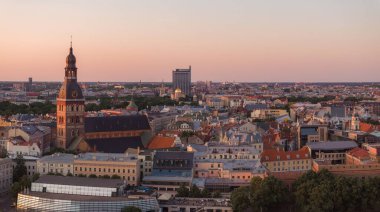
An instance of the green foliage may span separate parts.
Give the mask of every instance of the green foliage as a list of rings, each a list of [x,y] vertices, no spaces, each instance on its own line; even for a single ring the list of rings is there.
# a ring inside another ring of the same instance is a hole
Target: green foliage
[[[111,179],[120,179],[122,178],[118,175],[115,174],[111,176]]]
[[[110,179],[110,176],[108,175],[103,175],[102,178],[106,179]]]
[[[25,165],[25,161],[22,155],[17,155],[16,159],[16,165],[13,171],[13,182],[19,182],[22,177],[26,175],[27,175],[27,169]]]
[[[176,197],[183,197],[200,198],[208,198],[212,196],[212,195],[209,190],[205,189],[204,189],[201,191],[196,185],[192,185],[190,188],[190,189],[183,185],[181,185],[179,189],[178,188]]]
[[[348,178],[340,176],[334,176],[326,170],[322,170],[317,173],[310,171],[302,176],[293,184],[294,192],[294,197],[297,208],[302,211],[376,211],[380,205],[380,200],[378,197],[380,194],[380,177],[363,179],[361,178]]]
[[[0,148],[0,158],[6,158],[8,155],[7,150],[5,148],[1,147]]]
[[[333,96],[316,97],[308,97],[302,96],[298,97],[292,96],[290,97],[288,97],[288,102],[310,102],[314,104],[318,103],[323,102],[329,101],[335,99],[335,97]]]
[[[380,121],[376,120],[374,120],[369,118],[367,119],[362,119],[361,122],[367,123],[373,125],[380,125]]]
[[[180,197],[188,197],[189,195],[189,190],[186,186],[182,185],[178,188],[177,193],[177,195],[175,196]]]
[[[243,211],[247,210],[252,211],[271,211],[276,208],[282,205],[287,203],[289,200],[289,192],[282,182],[278,180],[272,176],[263,179],[258,177],[252,178],[251,182],[249,187],[241,187],[233,191],[231,195],[231,201],[234,211]]]
[[[238,212],[247,210],[251,207],[250,202],[249,193],[250,195],[250,188],[248,187],[240,187],[236,189],[231,193],[231,202],[233,210]]]
[[[216,191],[212,193],[212,197],[215,198],[221,198],[221,195],[220,191]]]
[[[31,180],[26,176],[28,175],[25,175],[20,178],[19,177],[19,181],[13,183],[12,187],[11,188],[11,193],[12,197],[16,199],[19,192],[26,188],[30,188],[31,184]]]
[[[34,182],[39,179],[40,175],[39,173],[34,173],[36,174],[33,174],[32,178],[32,182]]]
[[[127,206],[125,207],[120,211],[125,212],[141,212],[141,209],[137,208],[139,207],[131,206]]]
[[[91,174],[90,173],[89,178],[97,178],[97,175],[93,174]]]
[[[87,176],[83,174],[79,174],[76,176],[81,177],[85,177]]]
[[[69,174],[68,172],[66,176],[71,177],[73,176],[73,174],[69,172]]]
[[[44,114],[51,113],[55,112],[56,108],[57,107],[50,102],[48,102],[48,101],[44,103],[38,102],[32,103],[28,105],[23,104],[19,105],[14,104],[9,102],[10,101],[2,101],[4,102],[0,102],[0,115],[5,115],[24,114]]]
[[[196,134],[192,131],[184,131],[181,133],[181,137],[186,138],[190,137]]]
[[[347,97],[343,100],[346,102],[359,102],[365,100],[375,100],[372,98],[356,97]]]
[[[201,191],[196,185],[192,185],[189,192],[189,197],[197,198],[202,197],[204,196],[201,196]]]
[[[204,198],[210,198],[212,194],[211,193],[207,188],[203,189],[201,192],[201,196]]]
[[[134,101],[140,110],[143,109],[149,108],[153,106],[160,105],[175,105],[177,102],[167,97],[151,97],[135,96],[133,97]],[[129,103],[132,97],[130,96],[126,98],[119,98],[120,101],[124,101],[122,102],[124,103],[114,104],[113,105],[112,98],[108,97],[104,98],[101,98],[100,101],[99,105],[95,104],[87,104],[85,110],[88,111],[99,111],[104,109],[119,108],[126,108],[126,107]]]
[[[72,154],[76,154],[78,153],[74,150],[66,150],[62,148],[53,148],[51,149],[50,150],[50,151],[45,153],[44,156],[49,155],[51,155],[55,153],[63,153]]]

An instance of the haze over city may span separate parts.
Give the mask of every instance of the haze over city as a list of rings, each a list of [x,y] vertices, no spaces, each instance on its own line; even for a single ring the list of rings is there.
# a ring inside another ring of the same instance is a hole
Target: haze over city
[[[47,1],[38,0],[34,1],[0,1],[0,24],[1,28],[0,51],[0,81],[21,81],[31,77],[37,81],[62,81],[65,64],[64,59],[70,46],[70,36],[73,35],[73,46],[77,61],[79,81],[171,81],[171,69],[192,67],[192,81],[202,80],[260,82],[265,81],[318,82],[325,81],[377,81],[380,77],[380,1],[309,1],[294,0],[286,1],[224,1],[199,0],[189,1],[170,0],[166,1]]]

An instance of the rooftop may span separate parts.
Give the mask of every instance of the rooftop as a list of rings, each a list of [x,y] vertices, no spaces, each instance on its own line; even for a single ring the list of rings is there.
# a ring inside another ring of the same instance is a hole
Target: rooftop
[[[47,175],[43,175],[36,181],[34,183],[48,184],[65,185],[80,186],[95,187],[112,188],[116,188],[120,187],[123,183],[123,180],[119,179],[105,179],[95,178],[75,177],[57,176]]]
[[[350,149],[354,148],[358,146],[355,141],[328,141],[326,142],[310,142],[306,144],[311,150],[343,150]]]
[[[142,130],[150,130],[150,126],[146,115],[125,115],[123,116],[117,116],[95,117],[86,117],[85,120],[85,129],[86,133],[95,132],[123,131]]]
[[[79,160],[85,161],[89,160],[96,161],[117,161],[121,162],[130,161],[136,161],[137,159],[137,155],[132,155],[116,153],[83,153],[74,157],[75,159],[76,160],[81,161]]]
[[[74,155],[73,154],[59,153],[54,153],[54,154],[46,156],[43,157],[39,159],[39,162],[46,163],[73,163],[74,157]]]

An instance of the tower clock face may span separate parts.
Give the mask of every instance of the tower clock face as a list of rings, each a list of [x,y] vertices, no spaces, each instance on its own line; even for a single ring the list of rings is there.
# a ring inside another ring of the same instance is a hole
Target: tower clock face
[[[72,97],[76,98],[78,95],[76,91],[72,91]]]

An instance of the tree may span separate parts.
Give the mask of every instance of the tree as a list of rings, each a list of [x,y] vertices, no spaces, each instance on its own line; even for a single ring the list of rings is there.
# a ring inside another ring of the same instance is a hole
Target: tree
[[[201,192],[201,197],[203,198],[207,198],[211,197],[211,192],[206,188],[204,188]]]
[[[197,198],[202,197],[201,195],[201,191],[196,185],[192,185],[189,192],[189,197]]]
[[[177,195],[175,196],[180,197],[188,197],[189,195],[189,190],[186,186],[182,185],[178,188],[177,193]]]
[[[108,175],[103,175],[102,178],[106,179],[110,179],[110,176]]]
[[[125,212],[142,212],[141,209],[137,208],[139,207],[131,206],[127,206],[125,207],[120,211]]]
[[[238,212],[247,210],[248,209],[251,207],[249,198],[250,188],[248,187],[240,187],[236,189],[231,193],[231,201],[233,210]]]
[[[5,148],[1,147],[0,148],[0,158],[6,158],[8,155],[7,150]]]
[[[272,176],[271,176],[264,179],[257,177],[252,178],[250,185],[246,187],[241,187],[235,190],[231,195],[231,199],[232,205],[234,210],[239,211],[249,210],[250,211],[260,211],[267,210],[271,211],[275,210],[284,204],[288,202],[288,197],[290,193],[287,189],[283,184],[283,183]]]
[[[32,178],[32,182],[34,182],[39,179],[40,175],[39,173],[34,173],[36,174],[33,174]]]
[[[221,198],[221,192],[220,191],[216,191],[212,193],[212,197],[215,198]]]
[[[97,178],[97,175],[93,174],[91,174],[90,173],[89,178]]]
[[[13,171],[13,182],[17,182],[25,175],[27,175],[27,169],[25,165],[25,161],[22,155],[20,154],[21,155],[17,155],[16,160],[16,165]]]
[[[380,178],[377,177],[364,179],[352,177],[348,178],[340,176],[335,176],[326,170],[322,170],[317,173],[309,172],[301,176],[293,185],[295,202],[298,209],[302,211],[376,211],[380,206],[380,201],[378,197],[380,194]]]
[[[111,176],[111,179],[120,179],[122,178],[118,175],[115,174]]]
[[[26,188],[30,188],[31,184],[31,182],[29,178],[25,175],[23,175],[20,179],[19,177],[19,181],[13,183],[12,187],[11,188],[11,194],[13,198],[17,198],[18,193],[22,191],[22,190]]]

